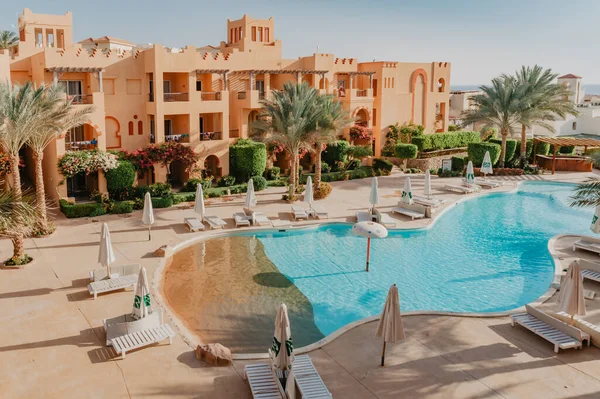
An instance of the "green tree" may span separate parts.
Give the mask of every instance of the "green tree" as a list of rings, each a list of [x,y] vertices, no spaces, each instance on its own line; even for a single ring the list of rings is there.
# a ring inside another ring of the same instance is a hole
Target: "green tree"
[[[19,41],[19,39],[15,32],[5,30],[1,30],[3,31],[0,31],[0,49],[9,49],[18,45]]]
[[[486,126],[497,126],[500,131],[502,141],[500,159],[500,167],[504,167],[506,148],[506,142],[508,135],[512,130],[514,126],[522,120],[521,112],[525,107],[522,105],[524,88],[516,83],[515,78],[508,76],[503,76],[493,79],[490,86],[481,86],[480,89],[484,93],[471,97],[475,107],[463,113],[463,126],[469,125],[475,123],[482,123]]]
[[[20,189],[17,196],[14,189],[4,187],[4,181],[0,181],[0,187],[4,188],[0,192],[0,236],[8,237],[13,243],[14,248],[13,259],[16,264],[20,264],[27,259],[24,249],[22,238],[25,235],[30,233],[34,227],[37,219],[37,214],[34,196],[27,191],[24,194]]]

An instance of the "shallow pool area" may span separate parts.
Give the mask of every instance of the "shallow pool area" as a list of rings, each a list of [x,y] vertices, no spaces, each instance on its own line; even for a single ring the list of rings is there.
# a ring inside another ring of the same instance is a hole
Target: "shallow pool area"
[[[220,295],[207,297],[190,305],[189,298],[183,298],[177,306],[192,306],[204,321],[217,317],[228,321],[227,311],[246,314],[245,320],[265,324],[264,332],[273,328],[269,312],[275,312],[277,302],[289,298],[295,305],[290,308],[291,324],[311,332],[308,341],[294,335],[297,346],[309,344],[356,320],[380,313],[389,286],[394,283],[399,286],[402,311],[435,311],[481,313],[508,311],[535,300],[546,292],[553,279],[554,265],[547,248],[549,238],[558,234],[588,234],[592,211],[569,208],[568,200],[574,186],[569,184],[540,182],[524,182],[513,192],[487,194],[469,199],[452,206],[428,229],[412,230],[391,230],[388,238],[372,241],[370,273],[365,272],[366,239],[351,234],[351,224],[326,224],[318,227],[281,232],[270,231],[241,233],[230,237],[208,240],[196,245],[193,253],[187,252],[186,259],[196,265],[186,268],[202,276],[203,282],[212,281],[210,289],[187,283],[185,288],[197,291],[217,291]],[[215,254],[221,254],[219,261],[206,262],[200,255],[208,250]],[[174,285],[172,291],[179,292],[185,287]],[[228,283],[238,294],[227,292]],[[201,335],[202,326],[198,322],[197,331]],[[212,274],[220,279],[205,279]],[[262,339],[253,343],[263,346]],[[242,291],[243,301],[236,297]],[[208,307],[212,316],[205,314]],[[268,346],[268,335],[264,340]]]

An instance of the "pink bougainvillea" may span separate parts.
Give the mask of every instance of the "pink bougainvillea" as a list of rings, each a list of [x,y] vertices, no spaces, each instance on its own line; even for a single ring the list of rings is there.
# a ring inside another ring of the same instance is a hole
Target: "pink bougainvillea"
[[[364,140],[368,140],[371,141],[373,136],[373,130],[365,126],[359,125],[355,125],[350,128],[350,138],[354,140],[360,139]]]

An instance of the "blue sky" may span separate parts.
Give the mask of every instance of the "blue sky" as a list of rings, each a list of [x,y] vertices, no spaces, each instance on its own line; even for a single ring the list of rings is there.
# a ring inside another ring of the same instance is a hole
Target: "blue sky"
[[[122,38],[137,43],[159,43],[170,46],[217,44],[226,37],[226,18],[237,19],[246,13],[255,18],[275,17],[275,38],[282,40],[284,57],[293,58],[314,53],[319,45],[320,51],[343,57],[355,57],[361,61],[384,60],[415,62],[448,61],[452,63],[451,85],[487,83],[492,77],[504,72],[510,73],[522,65],[540,64],[562,74],[573,73],[584,77],[584,84],[600,83],[600,55],[597,30],[600,19],[600,0],[579,0],[575,2],[561,2],[553,0],[392,0],[388,1],[324,0],[256,0],[251,2],[238,0],[217,1],[185,0],[160,1],[154,0],[104,0],[97,2],[82,0],[30,0],[5,3],[0,14],[0,29],[11,29],[16,23],[17,16],[25,6],[37,13],[55,13],[74,12],[74,40],[107,35]]]

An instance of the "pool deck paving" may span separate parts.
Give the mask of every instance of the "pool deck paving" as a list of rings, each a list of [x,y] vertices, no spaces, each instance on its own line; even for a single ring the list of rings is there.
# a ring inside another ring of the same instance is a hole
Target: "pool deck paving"
[[[250,398],[250,390],[242,377],[244,365],[252,361],[235,361],[233,367],[212,368],[196,360],[191,347],[178,335],[170,346],[164,343],[132,352],[123,360],[104,344],[103,319],[130,312],[133,300],[132,290],[100,295],[96,301],[87,292],[88,272],[96,267],[101,222],[108,223],[117,257],[116,264],[139,263],[146,267],[151,281],[160,260],[151,253],[164,243],[172,246],[206,233],[189,233],[182,224],[184,216],[193,216],[190,205],[182,204],[174,208],[156,210],[152,241],[148,241],[139,211],[127,216],[110,215],[96,218],[69,220],[57,215],[57,230],[51,237],[26,239],[26,251],[36,260],[23,268],[0,270],[0,398],[141,397]],[[388,345],[385,368],[379,368],[381,341],[374,337],[376,322],[362,324],[309,354],[335,398],[492,398],[497,397],[600,398],[600,350],[595,347],[554,353],[552,345],[520,327],[511,327],[509,317],[483,318],[440,316],[406,316],[404,321],[408,339],[395,345]],[[368,208],[370,179],[334,183],[333,195],[319,203],[330,211],[331,221],[351,221],[354,211]],[[259,209],[273,219],[289,219],[289,205],[279,199],[285,188],[273,188],[257,193]],[[388,209],[398,201],[405,177],[396,173],[379,179],[381,208]],[[214,214],[226,219],[232,228],[231,213],[242,208],[243,195],[230,201],[212,200],[207,202],[207,214]],[[578,182],[591,174],[582,173],[502,178],[508,183],[496,191],[514,189],[518,180],[557,180]],[[399,226],[407,228],[426,227],[432,220],[411,221],[398,217]],[[0,258],[5,259],[13,253],[9,240],[0,240]],[[435,197],[449,199],[448,206],[464,196],[436,191]],[[433,178],[434,188],[460,180]],[[412,178],[413,190],[421,191],[423,176]],[[586,288],[600,292],[600,285],[586,284]]]

